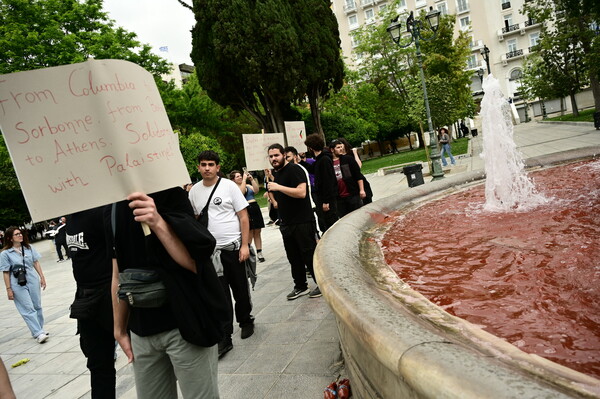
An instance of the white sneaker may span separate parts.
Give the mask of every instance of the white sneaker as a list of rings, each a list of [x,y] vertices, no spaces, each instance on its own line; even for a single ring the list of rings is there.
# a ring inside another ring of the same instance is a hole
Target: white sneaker
[[[42,344],[43,343],[48,339],[48,335],[44,334],[46,333],[42,333],[36,338],[38,343]]]

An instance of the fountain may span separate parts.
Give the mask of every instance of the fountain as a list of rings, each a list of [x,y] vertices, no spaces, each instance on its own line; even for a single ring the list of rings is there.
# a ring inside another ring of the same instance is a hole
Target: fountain
[[[525,353],[516,346],[459,317],[454,316],[412,288],[407,279],[401,279],[386,263],[380,242],[398,218],[406,217],[404,211],[421,207],[431,215],[431,201],[444,200],[453,194],[459,196],[473,189],[481,189],[484,173],[478,171],[465,173],[417,187],[401,195],[377,201],[349,215],[334,225],[321,240],[315,254],[315,268],[321,291],[335,313],[342,349],[355,392],[360,398],[389,398],[408,397],[431,398],[527,398],[600,397],[600,380],[555,363],[537,355]],[[474,206],[475,212],[501,213],[508,208],[512,215],[542,205],[547,201],[535,188],[530,179],[523,172],[523,166],[543,168],[575,161],[598,158],[600,147],[591,147],[543,156],[522,161],[518,155],[493,155],[487,146],[484,153],[486,163],[503,158],[494,168],[501,173],[511,161],[516,167],[507,173],[517,180],[513,187],[524,194],[517,199],[505,193],[504,186],[495,178],[485,186],[486,201],[490,192],[490,203]],[[490,139],[486,133],[495,129],[506,129],[507,136],[494,144],[494,148],[514,148],[511,125],[505,122],[506,113],[501,120],[484,120],[483,139]],[[486,80],[487,93],[492,91],[494,82]],[[412,285],[418,284],[418,278],[413,278]],[[437,251],[427,245],[426,251]],[[488,112],[498,112],[502,107]]]

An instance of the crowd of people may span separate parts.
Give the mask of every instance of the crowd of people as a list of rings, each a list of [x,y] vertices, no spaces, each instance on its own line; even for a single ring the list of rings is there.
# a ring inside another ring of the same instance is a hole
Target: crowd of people
[[[198,170],[203,180],[187,187],[175,187],[152,194],[132,193],[122,202],[75,213],[61,218],[54,237],[59,262],[71,258],[76,290],[69,317],[76,319],[81,348],[90,372],[92,398],[114,398],[116,382],[115,357],[118,344],[133,367],[137,394],[140,398],[177,398],[177,382],[184,397],[218,398],[217,360],[233,349],[232,339],[234,314],[243,340],[252,337],[255,330],[249,275],[256,262],[265,262],[261,232],[265,225],[256,197],[260,189],[255,177],[244,169],[231,171],[228,178],[221,172],[220,157],[213,151],[202,151],[198,157]],[[299,153],[295,148],[272,144],[266,153],[272,168],[265,171],[265,186],[272,222],[278,224],[290,268],[293,287],[286,300],[307,296],[318,299],[321,294],[313,268],[313,255],[320,236],[340,218],[373,199],[369,184],[360,170],[360,158],[344,139],[334,140],[326,147],[322,136],[313,133],[306,138],[307,153]],[[9,300],[13,301],[34,338],[41,344],[50,338],[45,328],[40,295],[46,284],[39,255],[19,228],[11,227],[5,231],[0,263]]]

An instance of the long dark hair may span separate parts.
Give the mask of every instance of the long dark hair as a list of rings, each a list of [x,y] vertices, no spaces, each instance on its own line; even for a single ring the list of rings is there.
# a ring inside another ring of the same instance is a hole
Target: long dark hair
[[[2,249],[5,250],[9,249],[13,247],[13,239],[14,231],[16,230],[20,230],[23,235],[23,239],[22,246],[27,247],[25,248],[30,248],[30,246],[28,236],[26,230],[18,228],[19,227],[14,226],[10,226],[10,227],[6,229],[4,237],[4,245]]]
[[[243,177],[242,171],[241,173],[239,170],[234,170],[229,173],[229,178],[230,180],[234,180],[236,174],[238,174],[238,173]]]

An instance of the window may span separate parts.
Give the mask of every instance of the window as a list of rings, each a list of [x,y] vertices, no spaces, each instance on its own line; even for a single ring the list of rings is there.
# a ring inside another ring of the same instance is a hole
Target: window
[[[463,30],[467,30],[470,26],[470,18],[469,16],[465,16],[467,17],[460,18],[460,28]]]
[[[384,13],[387,8],[387,4],[384,4],[379,6],[379,11],[380,13]]]
[[[458,12],[468,11],[468,4],[467,0],[457,0],[457,8]]]
[[[522,77],[522,70],[518,68],[517,68],[512,71],[511,71],[509,79],[511,81],[520,80]]]
[[[471,54],[467,59],[467,68],[469,69],[473,69],[477,67],[478,67],[476,54]]]
[[[351,38],[351,44],[353,48],[356,48],[360,43],[356,35],[352,35]]]
[[[509,15],[504,15],[504,23],[506,27],[508,27],[512,25],[512,14],[507,14]]]
[[[406,8],[406,0],[399,0],[398,7],[400,9]]]
[[[517,49],[517,41],[516,39],[512,39],[507,41],[507,46],[508,52],[515,52]]]
[[[426,0],[416,0],[415,5],[416,9],[417,8],[423,7],[427,5],[426,2]]]
[[[348,22],[350,29],[357,28],[358,26],[358,20],[356,15],[352,15],[348,17]]]
[[[441,3],[436,5],[437,9],[437,10],[441,12],[441,15],[446,15],[448,14],[447,5],[446,3]]]
[[[374,9],[372,8],[365,10],[365,19],[367,23],[375,21],[374,20]]]
[[[539,43],[540,39],[540,33],[538,32],[536,32],[529,35],[530,40],[530,44],[531,46],[535,46]]]
[[[502,0],[502,10],[503,10],[507,9],[511,7],[511,3],[510,0]]]

